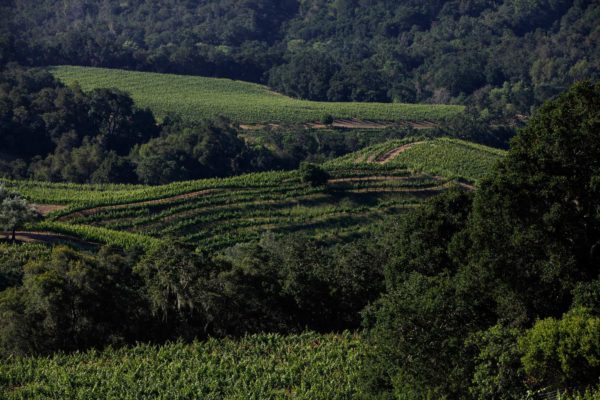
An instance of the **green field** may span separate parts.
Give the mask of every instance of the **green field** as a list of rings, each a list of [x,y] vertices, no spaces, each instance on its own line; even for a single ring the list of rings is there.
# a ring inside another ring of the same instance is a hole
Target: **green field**
[[[84,90],[107,87],[120,89],[130,93],[138,106],[150,108],[160,118],[169,113],[175,113],[190,121],[215,118],[221,115],[239,123],[253,124],[262,123],[301,123],[319,121],[323,116],[328,115],[344,119],[355,118],[363,120],[390,121],[435,121],[455,115],[463,110],[461,106],[389,103],[349,103],[317,102],[294,99],[271,91],[265,86],[241,81],[193,76],[188,76],[85,67],[67,66],[49,68],[53,75],[67,84],[77,81]]]
[[[415,171],[419,171],[452,179],[456,178],[471,182],[475,182],[481,179],[487,172],[491,170],[495,163],[505,155],[506,151],[455,139],[441,138],[432,140],[414,142],[402,140],[394,140],[368,147],[362,150],[331,161],[326,164],[329,168],[342,168],[364,163],[374,162],[397,149],[403,149],[397,154],[393,154],[393,158],[383,164],[387,167],[404,167]]]
[[[325,187],[314,187],[302,182],[298,171],[255,173],[228,178],[178,182],[163,186],[117,185],[40,184],[33,182],[4,182],[8,187],[22,193],[33,203],[65,204],[68,208],[52,213],[37,229],[72,235],[89,241],[114,244],[126,247],[135,245],[150,246],[164,239],[177,239],[208,250],[218,250],[240,243],[256,240],[267,231],[279,235],[296,232],[303,232],[324,240],[351,239],[369,230],[371,225],[390,215],[418,206],[423,200],[454,186],[470,187],[466,182],[475,183],[503,156],[502,151],[452,139],[437,139],[428,141],[393,141],[373,146],[324,164],[332,177]],[[383,156],[398,149],[404,150],[393,157],[382,161]]]
[[[0,398],[8,400],[25,399],[221,399],[279,399],[284,398],[307,399],[352,399],[359,394],[358,379],[365,350],[359,336],[350,334],[324,335],[307,333],[300,335],[283,336],[268,334],[250,336],[240,340],[215,340],[191,344],[170,344],[158,347],[146,345],[129,348],[42,357],[13,358],[0,364]]]

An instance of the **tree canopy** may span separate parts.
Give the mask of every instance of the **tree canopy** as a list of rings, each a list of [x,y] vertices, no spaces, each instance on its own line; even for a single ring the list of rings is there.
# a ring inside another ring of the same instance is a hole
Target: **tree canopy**
[[[163,1],[159,7],[149,0],[95,2],[91,1],[61,2],[55,0],[29,1],[5,2],[1,9],[6,23],[0,34],[0,60],[32,65],[71,64],[226,77],[266,83],[287,94],[304,98],[341,101],[466,102],[477,105],[485,113],[512,116],[530,113],[530,106],[539,104],[582,78],[599,77],[600,54],[596,45],[599,39],[596,27],[600,11],[597,2],[564,0],[498,1],[377,0],[371,1],[310,0],[306,1],[230,0]]]

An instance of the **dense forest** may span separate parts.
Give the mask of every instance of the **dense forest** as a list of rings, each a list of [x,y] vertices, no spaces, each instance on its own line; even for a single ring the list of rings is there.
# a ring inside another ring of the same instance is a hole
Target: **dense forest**
[[[290,95],[309,99],[351,101],[449,102],[473,104],[484,116],[513,117],[518,114],[529,114],[532,107],[565,89],[578,79],[600,77],[599,31],[600,7],[596,1],[542,0],[465,1],[319,0],[302,1],[232,0],[165,1],[158,4],[153,1],[45,1],[3,1],[0,46],[0,62],[16,61],[25,65],[73,64],[222,77],[268,83],[275,89]]]

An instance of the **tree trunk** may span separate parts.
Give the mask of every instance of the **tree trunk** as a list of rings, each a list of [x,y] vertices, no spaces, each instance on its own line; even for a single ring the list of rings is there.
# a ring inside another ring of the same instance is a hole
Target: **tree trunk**
[[[12,230],[12,243],[15,243],[16,241],[16,228],[15,226]]]

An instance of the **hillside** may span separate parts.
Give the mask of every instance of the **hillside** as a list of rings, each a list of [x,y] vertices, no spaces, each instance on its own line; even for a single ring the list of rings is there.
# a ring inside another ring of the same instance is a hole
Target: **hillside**
[[[79,65],[230,78],[263,83],[290,96],[314,100],[342,101],[449,102],[465,103],[470,100],[489,113],[511,116],[530,113],[532,107],[555,95],[577,80],[600,76],[600,54],[598,50],[600,5],[594,1],[502,0],[498,1],[376,0],[371,1],[307,0],[201,0],[185,2],[166,0],[158,4],[149,0],[122,1],[118,0],[92,1],[25,0],[0,4],[4,24],[0,25],[0,62],[17,61],[25,65]]]
[[[248,124],[269,123],[299,123],[318,122],[325,116],[330,115],[338,119],[353,119],[397,122],[418,121],[435,121],[458,114],[464,109],[460,106],[387,103],[371,103],[319,102],[294,99],[274,92],[264,86],[246,82],[212,78],[108,69],[67,66],[62,66],[49,69],[54,76],[67,84],[78,82],[84,90],[99,88],[115,88],[128,92],[139,107],[149,107],[159,118],[171,113],[178,114],[188,121],[196,121],[224,116],[235,122]]]
[[[302,182],[298,171],[257,173],[228,178],[180,182],[162,186],[46,184],[31,182],[9,182],[7,187],[16,189],[35,202],[67,205],[64,209],[57,208],[38,228],[97,241],[125,245],[150,245],[160,239],[173,238],[207,249],[220,249],[239,243],[255,240],[267,231],[277,234],[304,232],[322,239],[348,239],[369,230],[369,225],[388,215],[416,206],[424,200],[453,186],[472,187],[453,179],[474,183],[485,174],[502,155],[501,151],[457,140],[439,139],[428,141],[394,141],[376,145],[325,164],[332,177],[326,187],[314,187]]]
[[[90,399],[139,400],[304,399],[309,400],[526,399],[600,400],[600,0],[1,0],[0,16],[0,400]]]
[[[120,399],[194,398],[213,399],[279,399],[285,397],[301,399],[349,399],[358,394],[358,376],[365,350],[359,336],[349,334],[333,335],[306,334],[285,336],[268,334],[250,336],[240,340],[213,340],[191,344],[170,344],[158,347],[149,345],[69,355],[57,355],[47,358],[14,358],[0,365],[0,396],[4,399],[47,399],[50,392],[54,398],[112,398],[116,395]]]
[[[342,167],[357,164],[382,164],[388,167],[408,168],[413,171],[421,171],[429,174],[438,175],[448,178],[457,178],[470,182],[474,182],[482,178],[493,167],[497,160],[505,155],[505,151],[460,140],[444,138],[434,140],[418,141],[395,140],[368,147],[357,152],[338,158],[327,163],[329,167]]]

